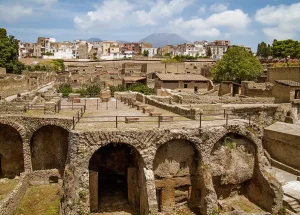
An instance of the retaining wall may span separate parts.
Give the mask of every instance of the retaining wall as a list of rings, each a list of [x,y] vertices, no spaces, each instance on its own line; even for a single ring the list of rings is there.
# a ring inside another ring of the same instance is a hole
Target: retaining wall
[[[15,211],[26,192],[29,186],[29,178],[28,173],[24,172],[26,173],[21,173],[21,175],[19,181],[17,185],[14,189],[6,198],[1,201],[0,202],[0,209],[1,215],[10,215],[14,214]]]

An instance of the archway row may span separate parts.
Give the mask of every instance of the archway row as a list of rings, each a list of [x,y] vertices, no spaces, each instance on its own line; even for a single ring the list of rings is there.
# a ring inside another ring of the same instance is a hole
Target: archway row
[[[30,154],[32,163],[32,169],[35,170],[58,169],[63,169],[67,158],[68,148],[68,131],[58,126],[52,125],[47,125],[38,129],[33,135],[30,141]],[[16,176],[20,175],[21,172],[24,172],[24,147],[23,145],[24,137],[21,136],[20,132],[15,126],[8,124],[0,123],[0,177],[14,178]]]

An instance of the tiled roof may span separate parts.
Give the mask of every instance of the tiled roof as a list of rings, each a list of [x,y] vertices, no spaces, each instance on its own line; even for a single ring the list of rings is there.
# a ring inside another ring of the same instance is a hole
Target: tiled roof
[[[159,79],[163,81],[207,81],[210,80],[201,75],[182,74],[158,74],[158,73],[156,74]]]
[[[294,87],[300,87],[300,83],[295,81],[289,80],[275,80],[275,82],[276,82],[283,85]]]
[[[146,79],[146,77],[140,77],[129,76],[122,78],[125,79],[123,80],[129,82],[133,81],[133,82]]]

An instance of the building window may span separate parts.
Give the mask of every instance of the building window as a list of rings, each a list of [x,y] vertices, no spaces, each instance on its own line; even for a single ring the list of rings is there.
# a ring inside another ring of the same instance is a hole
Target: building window
[[[188,84],[184,84],[184,88],[188,88]]]

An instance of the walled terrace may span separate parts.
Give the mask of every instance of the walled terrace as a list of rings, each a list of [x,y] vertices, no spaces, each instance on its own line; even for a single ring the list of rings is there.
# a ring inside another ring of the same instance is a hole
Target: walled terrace
[[[12,214],[29,186],[48,184],[54,181],[62,184],[62,195],[60,209],[61,214],[119,214],[159,214],[174,213],[179,207],[187,207],[196,214],[214,214],[234,211],[238,213],[244,210],[243,203],[238,206],[236,202],[244,202],[251,205],[251,212],[256,214],[277,213],[282,206],[283,193],[280,183],[268,172],[269,162],[264,153],[262,142],[262,128],[276,121],[285,121],[287,110],[278,105],[258,105],[254,107],[227,107],[220,110],[213,107],[189,107],[173,104],[168,99],[133,93],[116,93],[115,98],[106,103],[96,99],[63,99],[54,92],[43,96],[44,101],[40,103],[41,109],[24,109],[27,111],[2,110],[0,117],[0,140],[1,176],[8,178],[19,176],[19,183],[12,192],[0,202],[0,210],[2,214]]]

